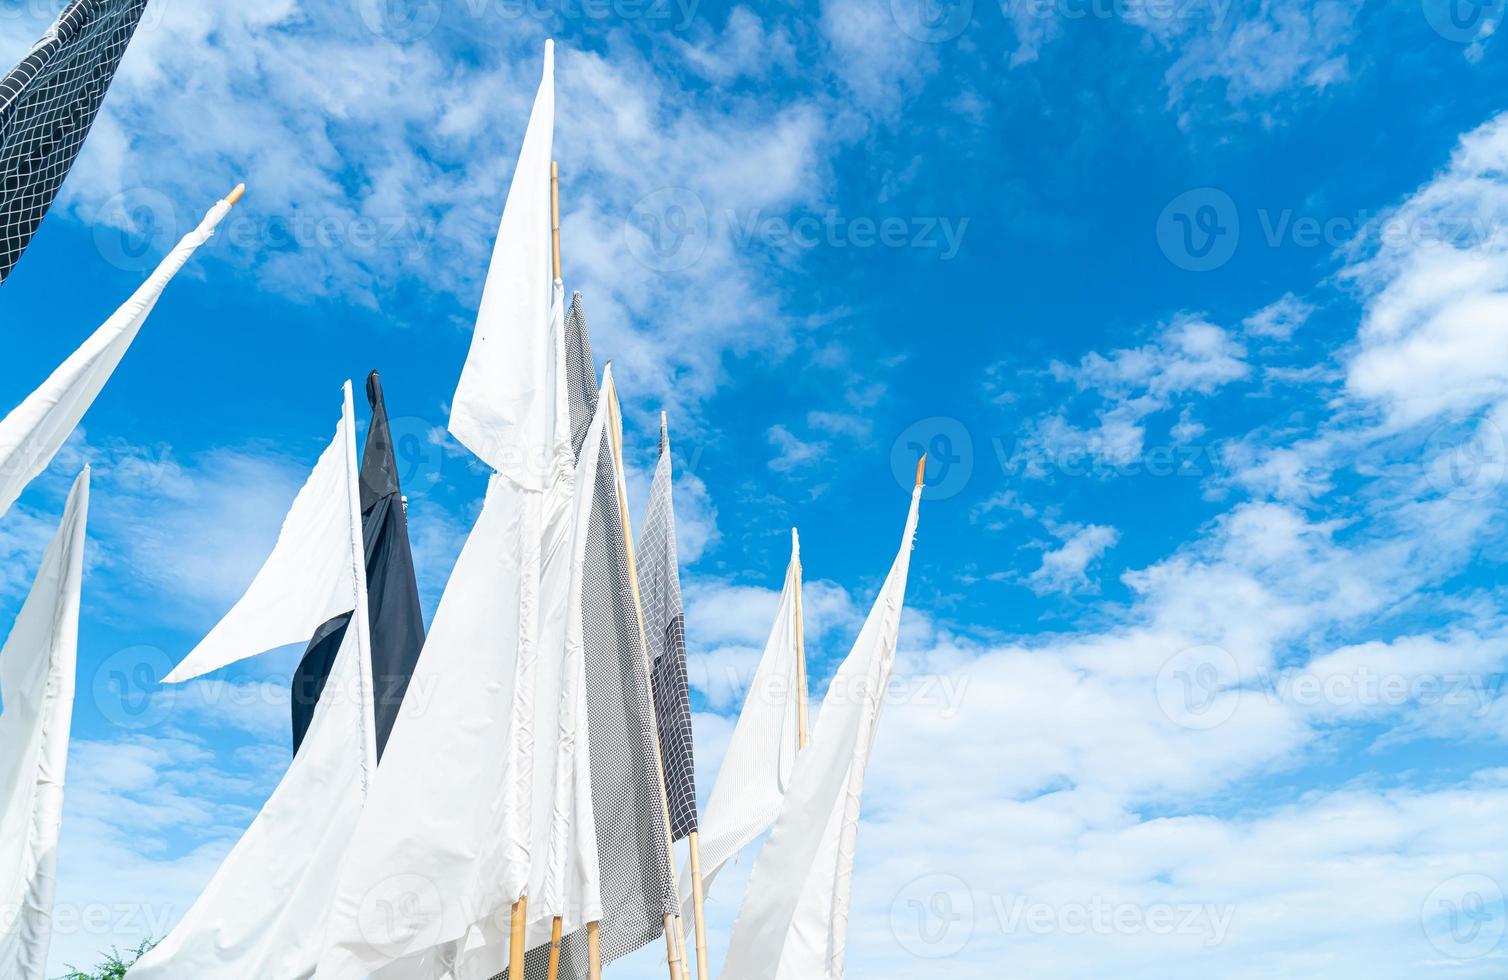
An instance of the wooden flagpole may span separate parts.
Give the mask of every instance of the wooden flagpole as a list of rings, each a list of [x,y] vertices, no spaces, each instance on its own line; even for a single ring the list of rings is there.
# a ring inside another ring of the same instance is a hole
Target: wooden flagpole
[[[617,478],[623,468],[621,408],[614,388],[609,402],[610,426],[614,449],[615,478],[630,584],[639,631],[640,646],[646,672],[651,708],[654,704],[652,671],[631,529],[631,521],[626,498],[626,482]],[[662,746],[659,737],[657,718],[652,718],[656,723],[652,725],[657,773],[662,800],[668,859],[670,863],[672,883],[679,895],[678,886],[675,882],[675,865]],[[664,916],[664,929],[667,945],[667,955],[671,980],[685,980],[681,930],[678,917],[666,912]]]
[[[527,949],[527,895],[520,898],[512,907],[510,936],[509,973],[510,980],[523,980],[525,973],[525,964]],[[552,160],[550,182],[551,208],[551,246],[553,278],[557,280],[561,277],[561,260],[559,226],[559,173],[558,162]],[[558,973],[562,919],[558,915],[552,921],[552,935],[548,973],[550,980],[556,980]]]
[[[809,745],[809,704],[807,662],[806,658],[804,632],[804,612],[803,601],[804,569],[798,552],[796,563],[796,587],[795,602],[796,606],[797,656],[798,740],[798,749],[804,750]]]
[[[552,275],[555,280],[560,280],[561,272],[559,166],[557,161],[551,161],[551,223]],[[552,931],[547,970],[548,980],[558,980],[563,926],[562,916],[554,916],[552,923]],[[523,980],[522,976],[509,978],[511,980]]]

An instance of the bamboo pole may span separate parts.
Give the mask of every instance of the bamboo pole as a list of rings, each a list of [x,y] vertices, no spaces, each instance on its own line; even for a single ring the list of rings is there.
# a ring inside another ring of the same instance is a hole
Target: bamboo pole
[[[804,570],[798,553],[796,564],[796,584],[795,601],[796,607],[797,657],[798,749],[804,750],[809,745],[809,686],[804,631],[804,611],[802,595],[804,580]]]
[[[527,896],[522,896],[512,907],[509,949],[509,980],[521,980],[525,975],[527,911]]]
[[[560,213],[559,180],[559,167],[558,162],[552,161],[551,168],[551,225],[553,274],[555,279],[561,279]]]
[[[587,938],[589,958],[589,980],[601,980],[600,923],[595,922],[587,924]]]
[[[631,527],[631,520],[626,497],[626,480],[623,475],[623,457],[621,408],[614,389],[609,400],[610,428],[614,451],[615,477],[630,585],[636,616],[650,704],[654,704],[652,671]],[[667,852],[673,887],[679,895],[675,872],[675,863],[663,755],[656,718],[652,730],[654,738],[656,768],[662,800]],[[680,931],[678,917],[666,912],[663,918],[671,980],[685,980],[684,963],[678,938]]]
[[[694,831],[689,835],[690,871],[692,878],[692,892],[694,916],[695,946],[698,980],[711,980],[708,960],[707,937],[705,919],[705,893],[701,865],[701,852],[699,840],[699,832]]]
[[[547,974],[548,980],[558,980],[563,924],[562,917],[556,916],[552,923],[552,932]]]

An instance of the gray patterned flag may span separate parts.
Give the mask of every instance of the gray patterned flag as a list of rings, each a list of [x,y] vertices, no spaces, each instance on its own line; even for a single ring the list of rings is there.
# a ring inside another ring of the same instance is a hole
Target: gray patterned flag
[[[647,515],[640,535],[637,555],[643,611],[653,667],[653,689],[674,841],[697,832],[697,798],[684,623],[676,547],[672,489],[673,476],[667,425],[662,417],[658,463],[650,491]]]
[[[147,0],[73,0],[46,34],[11,72],[0,80],[0,284],[8,277],[55,199],[90,130],[122,56],[141,19]]]
[[[600,928],[601,959],[604,964],[632,953],[663,936],[665,914],[679,914],[655,741],[655,716],[650,694],[650,682],[632,588],[611,437],[604,436],[598,456],[596,488],[589,521],[583,588],[583,609],[593,807],[597,830],[604,918]],[[569,396],[577,453],[581,452],[600,400],[611,399],[610,391],[599,391],[580,296],[576,293],[566,319]],[[559,975],[562,980],[581,980],[588,976],[587,938],[584,929],[563,938]],[[531,949],[526,959],[525,980],[546,980],[550,947]]]

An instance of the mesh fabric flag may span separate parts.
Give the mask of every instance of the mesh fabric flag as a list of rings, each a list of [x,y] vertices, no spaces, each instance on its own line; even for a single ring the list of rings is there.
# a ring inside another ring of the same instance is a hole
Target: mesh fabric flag
[[[637,557],[647,638],[653,666],[653,690],[673,838],[678,841],[697,831],[697,795],[683,615],[676,548],[672,488],[673,479],[668,430],[662,417],[659,457],[650,492],[647,515],[640,536]]]
[[[25,58],[0,81],[0,283],[7,278],[54,201],[89,132],[120,61],[140,21],[148,0],[74,0]]]
[[[375,370],[367,378],[367,395],[372,415],[360,472],[360,496],[368,589],[376,743],[380,760],[423,646],[424,630],[404,505],[381,383]],[[348,612],[322,625],[309,645],[294,676],[292,687],[292,716],[294,752],[301,746],[351,619]]]

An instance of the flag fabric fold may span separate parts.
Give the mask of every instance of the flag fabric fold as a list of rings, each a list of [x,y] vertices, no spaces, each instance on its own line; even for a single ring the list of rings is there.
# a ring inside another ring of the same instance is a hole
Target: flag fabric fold
[[[86,467],[73,484],[60,526],[45,553],[33,586],[0,653],[0,840],[0,946],[0,975],[15,980],[45,980],[50,945],[65,778],[74,697],[81,584],[89,497],[90,472]]]
[[[275,550],[243,599],[179,673],[182,678],[310,634],[333,605],[343,604],[354,613],[302,747],[273,793],[182,921],[129,971],[130,980],[244,980],[248,977],[311,977],[322,947],[339,872],[376,768],[369,630],[351,385],[347,383],[336,437],[296,499]],[[297,607],[302,622],[285,608],[304,592],[321,598]],[[262,629],[257,616],[270,620]]]
[[[449,428],[455,438],[491,467],[527,490],[542,491],[547,483],[553,450],[553,402],[548,398],[550,347],[545,329],[550,317],[552,270],[551,233],[551,162],[554,121],[554,42],[547,42],[543,74],[503,213],[470,348],[453,400]]]
[[[673,478],[668,429],[662,416],[658,461],[649,495],[648,509],[636,552],[647,638],[653,668],[652,683],[673,840],[681,840],[698,830],[692,718],[672,493]]]
[[[708,892],[719,871],[775,824],[790,783],[798,754],[800,699],[798,656],[801,579],[799,537],[793,529],[791,555],[774,623],[712,790],[700,827],[703,885]],[[683,904],[691,900],[690,868],[682,876],[681,895]]]
[[[741,912],[735,924],[722,976],[723,980],[842,980],[854,860],[865,774],[893,666],[922,488],[914,491],[899,554],[850,654],[830,686],[809,747],[799,757],[775,828],[756,861]]]
[[[170,281],[201,245],[208,241],[232,205],[223,200],[210,210],[199,226],[182,240],[139,289],[33,393],[0,422],[0,516],[4,515],[32,479],[45,470],[111,376]]]
[[[371,417],[360,473],[360,492],[371,633],[376,745],[380,760],[424,642],[424,626],[407,525],[406,512],[379,373],[372,371],[366,385]],[[292,684],[292,719],[294,752],[300,747],[349,625],[350,613],[342,613],[319,627],[299,663]]]
[[[53,203],[87,137],[125,51],[138,26],[148,0],[73,0],[26,56],[0,82],[0,284],[7,279]]]

